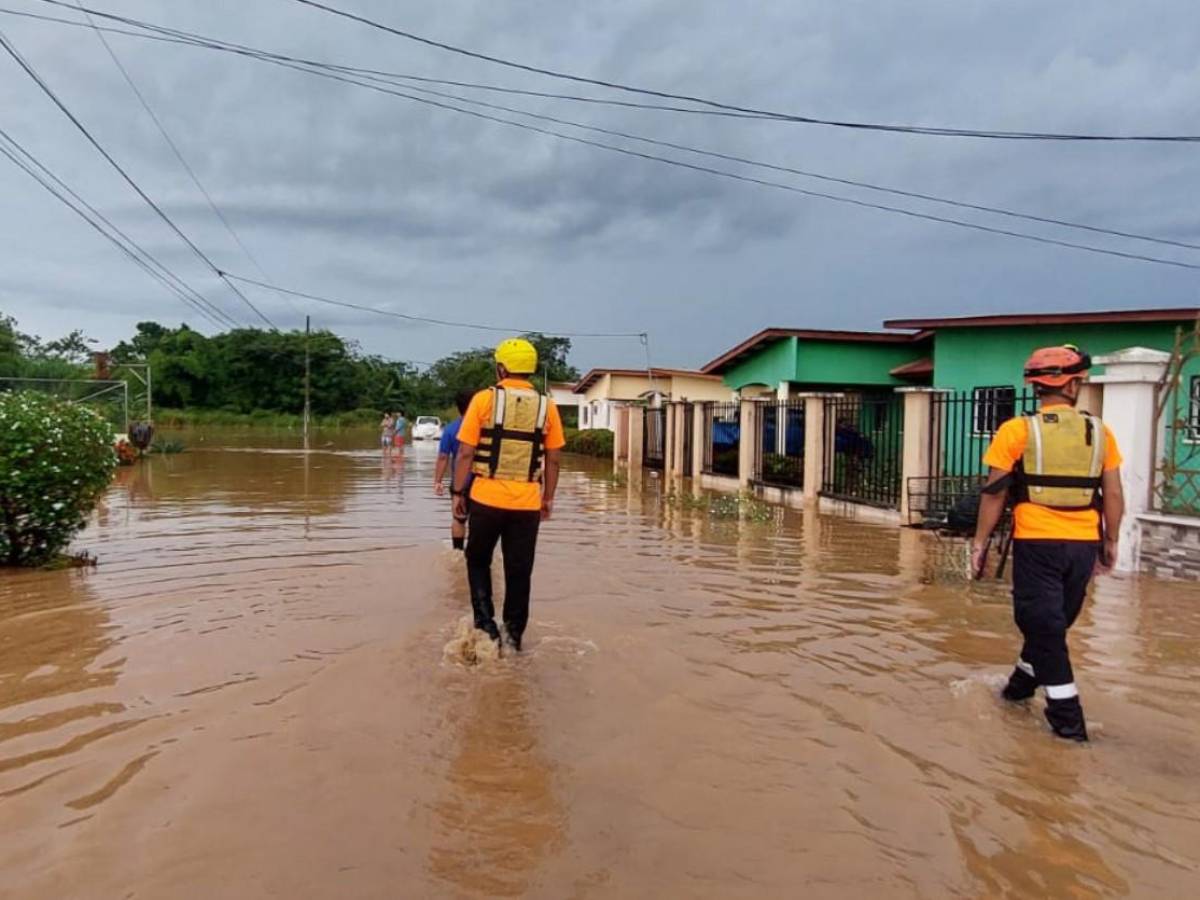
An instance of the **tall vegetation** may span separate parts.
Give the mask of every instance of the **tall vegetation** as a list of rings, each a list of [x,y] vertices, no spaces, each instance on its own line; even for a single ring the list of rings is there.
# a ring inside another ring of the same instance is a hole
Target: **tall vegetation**
[[[307,343],[311,366],[312,410],[316,416],[331,417],[355,411],[402,410],[411,415],[438,413],[452,406],[457,391],[482,389],[494,381],[491,347],[478,347],[454,353],[422,371],[417,366],[363,353],[357,345],[323,329],[307,336],[300,331],[280,332],[247,328],[206,336],[184,325],[172,328],[153,321],[138,323],[135,334],[111,350],[114,367],[123,362],[149,362],[153,373],[155,405],[162,408],[246,415],[257,413],[298,414],[303,410],[305,351]],[[79,331],[49,343],[18,331],[15,321],[0,315],[0,375],[27,377],[90,377],[90,343]],[[568,361],[571,340],[530,333],[527,337],[537,346],[544,367],[535,380],[570,381],[579,377]]]

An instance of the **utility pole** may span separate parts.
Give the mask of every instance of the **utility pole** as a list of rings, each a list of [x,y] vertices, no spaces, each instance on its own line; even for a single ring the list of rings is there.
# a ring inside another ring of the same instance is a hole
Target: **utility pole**
[[[303,427],[304,448],[307,452],[310,448],[311,387],[310,349],[309,344],[311,325],[311,317],[306,315],[305,346],[304,402]]]

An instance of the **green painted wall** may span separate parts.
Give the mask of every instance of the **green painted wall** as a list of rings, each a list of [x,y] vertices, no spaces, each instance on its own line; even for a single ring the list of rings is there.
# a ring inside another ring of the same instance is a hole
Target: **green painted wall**
[[[798,354],[797,368],[792,381],[803,384],[842,386],[898,386],[912,383],[892,377],[889,373],[895,367],[918,360],[929,352],[929,345],[801,341]]]
[[[796,366],[797,340],[794,336],[775,341],[753,355],[729,368],[723,375],[723,382],[732,389],[738,390],[751,385],[765,385],[773,388],[783,381],[791,381],[794,377]]]
[[[1189,329],[1191,324],[1170,322],[1067,326],[1047,326],[956,328],[939,330],[934,338],[935,387],[965,392],[983,386],[1011,386],[1023,390],[1023,364],[1033,349],[1072,342],[1090,353],[1093,357],[1136,346],[1140,346],[1169,352],[1174,348],[1176,329],[1181,326]],[[958,450],[961,461],[946,462],[947,471],[953,474],[967,474],[983,470],[978,459],[986,448],[989,436],[968,438],[965,452]],[[970,409],[959,409],[946,427],[946,446],[962,445],[970,420]],[[1200,457],[1194,445],[1174,440],[1176,461],[1182,469],[1200,470]],[[1185,368],[1184,391],[1189,390],[1192,377],[1200,377],[1200,360],[1194,360]],[[1186,476],[1180,475],[1178,480],[1182,488],[1187,488]],[[1103,374],[1104,366],[1096,366],[1090,374]]]
[[[789,337],[774,342],[747,359],[731,367],[723,376],[726,385],[736,390],[752,385],[765,385],[774,389],[781,381],[813,386],[896,386],[909,383],[889,376],[890,369],[916,360],[929,353],[929,345],[812,341]]]
[[[1168,351],[1173,349],[1176,325],[1170,322],[1120,325],[1040,326],[942,329],[935,334],[935,387],[963,390],[992,385],[1021,385],[1023,381],[1023,366],[1031,351],[1039,347],[1072,342],[1095,356],[1137,346]],[[1103,367],[1096,367],[1091,374],[1103,374]]]

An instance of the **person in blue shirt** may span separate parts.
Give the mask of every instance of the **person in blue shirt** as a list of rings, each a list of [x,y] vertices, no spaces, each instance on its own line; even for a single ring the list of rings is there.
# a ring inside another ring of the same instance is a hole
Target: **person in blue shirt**
[[[465,390],[456,394],[456,406],[459,412],[459,417],[445,427],[439,445],[439,452],[434,475],[434,488],[437,495],[442,497],[445,493],[445,479],[448,472],[453,477],[459,444],[458,436],[462,423],[462,418],[474,397],[474,392]],[[464,550],[467,518],[452,517],[451,530],[452,546],[457,550]],[[471,484],[469,479],[463,492],[469,497]]]

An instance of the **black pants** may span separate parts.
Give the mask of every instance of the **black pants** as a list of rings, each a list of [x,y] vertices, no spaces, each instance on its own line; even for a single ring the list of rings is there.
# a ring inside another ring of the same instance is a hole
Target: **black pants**
[[[1066,639],[1067,632],[1080,613],[1097,558],[1099,543],[1080,541],[1015,540],[1013,544],[1013,593],[1015,621],[1024,638],[1019,667],[1035,677],[1040,686],[1070,687],[1068,693],[1073,696],[1074,680]]]
[[[503,620],[510,635],[519,640],[527,624],[532,571],[541,516],[539,511],[506,510],[473,502],[470,509],[469,536],[465,554],[466,558],[475,626],[486,630],[490,623],[493,629],[495,612],[493,601],[491,566],[497,541],[501,544],[504,559],[505,589]]]

